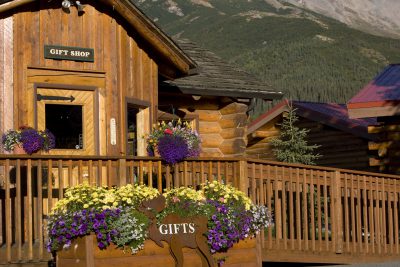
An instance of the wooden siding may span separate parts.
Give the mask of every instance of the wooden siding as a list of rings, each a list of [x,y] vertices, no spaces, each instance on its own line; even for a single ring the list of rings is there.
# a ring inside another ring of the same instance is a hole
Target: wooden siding
[[[357,170],[372,171],[377,171],[377,169],[369,166],[368,140],[336,129],[326,125],[303,118],[299,118],[298,127],[310,130],[307,137],[308,144],[315,144],[321,146],[315,151],[322,156],[316,161],[316,165]],[[247,156],[254,158],[272,160],[276,159],[270,145],[270,140],[279,136],[282,116],[279,116],[252,134],[247,150]]]
[[[140,42],[127,25],[119,16],[110,9],[104,9],[101,4],[86,5],[84,15],[78,16],[76,8],[71,8],[69,14],[61,10],[59,2],[39,1],[20,8],[13,13],[14,32],[14,102],[19,104],[14,106],[15,122],[15,127],[29,123],[30,110],[26,93],[28,68],[39,68],[50,70],[60,70],[80,72],[84,74],[92,71],[105,73],[105,89],[103,93],[105,110],[104,115],[109,137],[109,126],[110,118],[116,118],[117,130],[124,131],[125,127],[125,97],[150,102],[152,111],[156,111],[157,99],[157,82],[158,68],[153,59],[142,49]],[[54,45],[94,48],[95,58],[94,62],[78,62],[74,61],[45,59],[43,53],[45,44]],[[118,155],[125,152],[126,148],[124,134],[119,132],[116,136],[120,137],[115,147],[107,143],[107,155]],[[91,84],[81,84],[86,86]]]
[[[0,132],[4,132],[8,129],[13,128],[13,121],[14,117],[13,112],[13,49],[13,18],[4,18],[0,20],[0,115]]]

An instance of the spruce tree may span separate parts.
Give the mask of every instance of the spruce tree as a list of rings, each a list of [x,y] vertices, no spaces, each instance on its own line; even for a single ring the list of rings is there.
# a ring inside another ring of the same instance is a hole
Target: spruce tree
[[[314,165],[316,160],[321,156],[313,151],[320,146],[316,145],[308,145],[306,139],[309,129],[301,129],[294,124],[299,120],[296,114],[296,109],[292,105],[290,100],[287,107],[289,107],[286,118],[284,116],[281,126],[280,136],[272,140],[271,143],[273,150],[278,161],[290,163],[298,163],[310,165]]]

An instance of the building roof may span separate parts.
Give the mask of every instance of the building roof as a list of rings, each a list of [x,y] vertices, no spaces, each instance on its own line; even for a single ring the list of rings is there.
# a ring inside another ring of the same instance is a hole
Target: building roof
[[[365,138],[369,140],[374,140],[374,136],[368,133],[368,126],[377,124],[376,118],[358,119],[353,119],[349,118],[347,109],[345,104],[327,103],[322,103],[298,101],[292,101],[292,105],[296,110],[296,114],[300,117],[306,118],[312,121],[315,121],[339,130],[353,134],[353,135]],[[288,110],[289,101],[285,99],[270,110],[260,116],[249,124],[248,129],[248,134],[251,134],[260,128],[268,122],[284,112]]]
[[[400,102],[400,64],[393,64],[388,66],[380,73],[356,95],[348,102],[347,106],[352,117],[386,116],[394,115],[399,113],[397,106]]]
[[[169,81],[164,81],[163,88],[173,87],[178,88],[182,93],[196,95],[221,96],[240,98],[280,99],[284,93],[275,91],[268,85],[260,81],[252,75],[227,63],[213,53],[201,47],[186,39],[180,39],[175,41],[186,54],[194,60],[197,65],[197,75],[189,76]]]
[[[194,63],[175,43],[175,42],[158,27],[141,11],[136,7],[132,0],[100,0],[101,3],[109,7],[114,11],[118,12],[134,29],[156,53],[160,55],[160,59],[165,60],[169,66],[175,67],[176,71],[174,72],[169,72],[166,70],[160,70],[165,77],[174,78],[185,76],[191,73],[197,67]],[[0,0],[0,13],[2,13],[16,8],[20,6],[34,2],[38,2],[41,0]],[[90,1],[85,1],[85,4],[90,4]],[[160,66],[162,69],[165,63]],[[60,9],[61,7],[61,0],[60,2]]]

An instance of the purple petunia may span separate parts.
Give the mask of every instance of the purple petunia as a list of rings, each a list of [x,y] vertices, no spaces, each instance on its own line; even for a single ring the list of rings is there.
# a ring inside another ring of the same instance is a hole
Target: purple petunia
[[[169,135],[170,134],[160,137],[157,147],[158,151],[160,155],[166,162],[170,164],[174,164],[184,159],[188,154],[188,146],[184,139],[181,136]]]
[[[44,143],[44,138],[34,129],[25,129],[21,134],[21,140],[23,148],[27,154],[31,155],[32,154],[40,150],[42,147]]]

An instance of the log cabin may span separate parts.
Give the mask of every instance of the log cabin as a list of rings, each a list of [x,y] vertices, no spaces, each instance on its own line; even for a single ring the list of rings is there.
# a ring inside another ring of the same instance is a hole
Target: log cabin
[[[309,130],[307,137],[307,143],[311,145],[314,144],[321,146],[314,151],[322,156],[316,160],[316,165],[323,166],[348,169],[370,171],[376,171],[376,168],[369,166],[368,142],[375,140],[374,135],[367,132],[368,125],[376,125],[376,119],[372,118],[364,119],[350,119],[348,116],[346,106],[342,104],[328,103],[320,103],[284,100],[262,115],[249,124],[248,131],[248,144],[246,152],[248,157],[272,160],[276,160],[273,150],[270,144],[270,140],[279,136],[280,132],[280,125],[290,105],[292,105],[299,119],[296,126]]]
[[[370,165],[378,167],[381,172],[399,174],[400,170],[399,150],[400,146],[400,110],[399,106],[400,98],[400,64],[390,64],[348,102],[347,106],[350,118],[364,118],[377,117],[378,124],[369,125],[368,129],[369,133],[378,135],[378,141],[369,143],[369,148],[375,156],[370,158]]]
[[[270,86],[244,71],[229,64],[210,51],[199,46],[188,40],[182,39],[176,39],[177,43],[187,55],[196,62],[197,74],[173,80],[161,81],[159,93],[159,108],[167,113],[160,113],[160,120],[168,118],[167,114],[171,112],[173,106],[175,113],[187,120],[192,121],[194,126],[198,131],[202,139],[202,156],[213,157],[229,157],[244,156],[247,142],[246,133],[249,119],[248,110],[252,108],[256,98],[268,101],[281,98],[284,93],[275,91]]]
[[[57,137],[56,147],[49,155],[71,155],[146,156],[143,136],[160,117],[157,110],[175,110],[184,114],[188,113],[187,118],[197,118],[196,123],[204,140],[204,156],[220,156],[237,155],[245,151],[245,128],[247,120],[246,111],[251,99],[258,97],[269,99],[280,98],[282,94],[274,91],[245,72],[234,69],[206,50],[201,50],[190,42],[181,42],[185,52],[129,1],[49,1],[17,0],[3,2],[0,6],[0,59],[0,87],[0,132],[25,125],[40,129],[49,128]],[[202,71],[194,78],[188,77],[196,72],[197,63],[200,63]],[[189,56],[196,58],[196,63]]]

